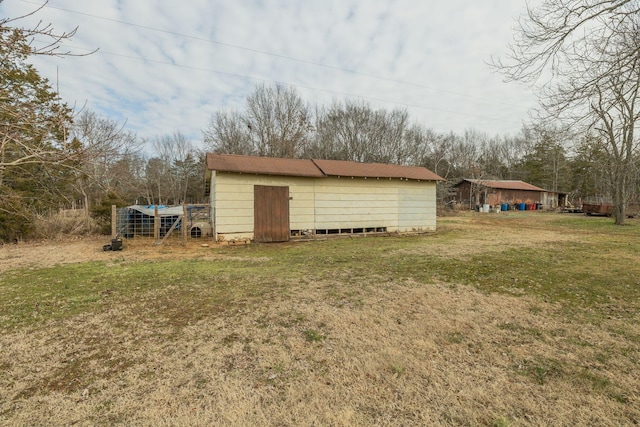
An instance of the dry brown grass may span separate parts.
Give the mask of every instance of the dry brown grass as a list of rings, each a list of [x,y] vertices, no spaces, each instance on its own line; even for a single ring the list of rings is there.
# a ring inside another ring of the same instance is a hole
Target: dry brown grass
[[[0,422],[9,425],[296,425],[499,425],[632,425],[640,423],[640,329],[636,316],[587,322],[563,315],[560,305],[538,298],[489,293],[456,283],[429,283],[377,275],[344,278],[338,272],[334,279],[300,280],[273,278],[274,289],[200,319],[172,306],[172,298],[181,290],[178,285],[150,291],[125,301],[115,300],[103,310],[7,331],[0,338]],[[525,221],[516,228],[474,217],[451,217],[441,225],[444,237],[425,238],[423,247],[395,250],[456,257],[511,247],[535,247],[553,239],[580,240],[580,232],[557,236]],[[44,244],[0,248],[0,271],[11,269],[36,257],[34,264],[54,264],[114,257],[96,249],[97,240],[65,243],[63,252]],[[156,248],[145,246],[123,252],[131,263],[175,257],[219,260],[230,254],[195,244],[186,247]],[[509,244],[497,245],[496,236]]]
[[[96,233],[99,228],[95,220],[88,215],[84,210],[62,210],[57,212],[51,212],[48,214],[39,214],[35,216],[33,226],[34,228],[32,237],[51,240],[58,239],[70,236],[81,236]]]

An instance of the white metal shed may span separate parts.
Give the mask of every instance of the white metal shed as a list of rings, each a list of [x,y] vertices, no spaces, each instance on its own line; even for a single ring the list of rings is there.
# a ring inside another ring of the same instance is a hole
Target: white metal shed
[[[418,167],[330,160],[303,160],[233,155],[207,154],[207,185],[210,198],[214,235],[217,240],[251,239],[259,242],[286,241],[292,237],[340,234],[353,234],[434,231],[436,227],[436,182],[444,179],[425,168]]]

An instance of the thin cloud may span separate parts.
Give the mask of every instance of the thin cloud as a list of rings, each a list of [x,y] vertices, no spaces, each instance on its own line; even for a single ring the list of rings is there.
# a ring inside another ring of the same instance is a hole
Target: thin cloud
[[[259,82],[282,82],[296,87],[305,100],[311,103],[325,104],[348,97],[360,97],[381,108],[407,108],[413,119],[434,130],[462,132],[471,127],[491,134],[517,132],[535,102],[531,92],[518,84],[506,84],[485,63],[491,56],[502,54],[511,38],[512,18],[524,9],[525,1],[484,0],[470,3],[462,0],[430,3],[407,0],[362,2],[329,0],[325,2],[260,1],[216,2],[205,0],[186,0],[179,4],[165,0],[150,2],[105,1],[80,3],[69,0],[50,0],[49,5],[32,19],[50,22],[60,31],[80,27],[69,47],[84,50],[101,49],[97,54],[80,58],[39,58],[34,62],[42,74],[53,81],[60,75],[59,85],[62,97],[70,103],[85,104],[97,112],[120,120],[127,119],[127,128],[148,139],[178,131],[198,140],[211,115],[218,110],[241,108],[245,98]],[[0,3],[1,16],[17,16],[34,9],[37,1],[20,0]]]

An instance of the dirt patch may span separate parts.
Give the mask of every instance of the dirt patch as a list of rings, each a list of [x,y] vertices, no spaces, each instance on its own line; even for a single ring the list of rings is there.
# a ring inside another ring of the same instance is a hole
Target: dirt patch
[[[102,247],[105,243],[105,239],[101,239],[94,237],[88,238],[86,237],[72,240],[37,242],[0,245],[0,271],[5,271],[11,269],[29,267],[45,267],[60,264],[83,262],[99,259],[104,257],[106,260],[106,254],[103,254]]]
[[[28,267],[46,267],[55,265],[93,261],[109,261],[114,259],[134,261],[160,259],[214,259],[229,258],[218,250],[223,248],[210,239],[188,239],[185,244],[173,239],[162,245],[156,245],[152,239],[141,238],[124,240],[124,247],[122,251],[103,251],[103,245],[111,243],[108,236],[98,237],[92,236],[62,240],[0,245],[0,272],[12,269]],[[455,239],[423,246],[420,251],[447,256],[459,256],[514,247],[530,248],[552,242],[569,241],[577,240],[580,236],[570,233],[561,234],[541,228],[539,224],[534,227],[529,226],[531,219],[523,220],[503,214],[504,221],[503,226],[497,227],[495,222],[469,215],[452,217],[440,218],[438,224],[438,233],[445,234],[455,231]],[[544,221],[546,216],[542,215],[536,221]]]
[[[209,239],[195,240],[189,239],[184,245],[176,241],[161,245],[156,245],[152,239],[132,239],[124,240],[123,251],[104,251],[103,246],[110,243],[110,238],[93,236],[73,239],[0,245],[0,272],[18,268],[35,268],[48,267],[61,264],[68,264],[95,261],[111,261],[115,259],[130,261],[173,259],[210,258],[215,259],[230,258],[222,254],[216,253],[216,249],[221,247]]]

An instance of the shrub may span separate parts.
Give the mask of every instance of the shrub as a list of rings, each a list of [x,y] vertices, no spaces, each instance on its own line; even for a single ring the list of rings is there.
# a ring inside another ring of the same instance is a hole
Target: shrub
[[[33,236],[44,239],[53,239],[65,236],[78,236],[97,233],[99,228],[95,220],[88,215],[85,210],[80,209],[76,210],[63,210],[43,215],[35,215],[34,224]]]

